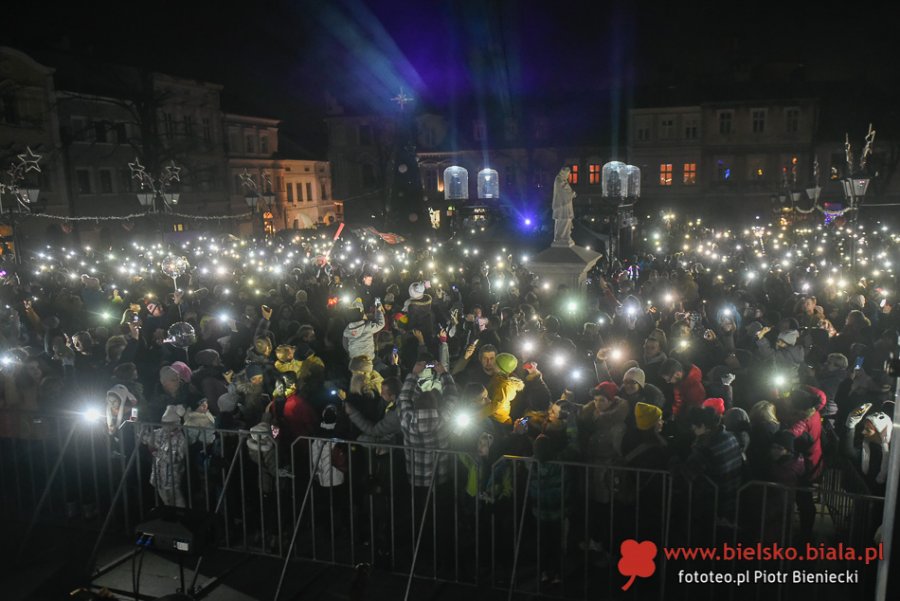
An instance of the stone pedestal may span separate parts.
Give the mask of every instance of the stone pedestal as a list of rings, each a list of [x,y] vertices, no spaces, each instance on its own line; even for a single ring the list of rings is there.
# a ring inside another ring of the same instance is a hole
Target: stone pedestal
[[[556,290],[558,285],[563,284],[574,290],[582,290],[588,273],[602,255],[579,246],[554,243],[553,245],[532,258],[527,267],[541,278],[541,287],[548,282],[551,290]]]

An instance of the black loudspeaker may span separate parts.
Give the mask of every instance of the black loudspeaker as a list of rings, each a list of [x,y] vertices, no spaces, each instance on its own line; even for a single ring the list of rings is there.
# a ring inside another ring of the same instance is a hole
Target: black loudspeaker
[[[159,506],[150,512],[150,519],[138,525],[135,529],[135,533],[137,545],[158,553],[168,553],[184,556],[201,556],[207,548],[215,543],[215,515],[207,512],[167,506]],[[178,597],[170,597],[174,600]]]

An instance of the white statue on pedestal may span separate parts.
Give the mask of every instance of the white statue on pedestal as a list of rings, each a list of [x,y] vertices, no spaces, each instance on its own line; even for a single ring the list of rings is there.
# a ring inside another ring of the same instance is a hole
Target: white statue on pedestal
[[[553,246],[573,246],[574,242],[571,237],[572,221],[574,217],[573,200],[576,195],[569,183],[570,167],[566,166],[561,169],[555,179],[554,183],[552,205],[552,216],[554,220],[554,237]]]

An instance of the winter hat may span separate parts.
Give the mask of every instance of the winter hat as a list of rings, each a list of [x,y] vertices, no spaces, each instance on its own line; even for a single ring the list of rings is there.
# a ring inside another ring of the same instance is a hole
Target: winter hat
[[[723,417],[723,423],[726,429],[731,432],[736,432],[748,430],[750,426],[750,420],[749,416],[745,410],[739,407],[732,407],[726,411]]]
[[[778,336],[778,340],[786,343],[787,345],[792,346],[796,344],[799,337],[799,332],[793,329],[780,333]]]
[[[869,422],[880,435],[881,445],[881,463],[879,472],[875,479],[877,483],[882,484],[886,482],[889,462],[891,436],[893,425],[891,418],[885,412],[876,412],[867,416],[865,421]],[[868,475],[870,467],[871,453],[871,443],[864,437],[861,452],[861,468],[863,473]]]
[[[261,366],[255,363],[247,366],[245,370],[245,374],[248,380],[256,376],[263,376],[263,370]]]
[[[261,422],[250,428],[250,435],[247,440],[247,446],[252,458],[256,458],[256,453],[266,453],[274,448],[274,442],[271,437],[271,425],[265,422]]]
[[[365,355],[361,355],[351,359],[349,366],[350,371],[355,372],[365,372],[372,371],[373,367],[373,362],[371,358]]]
[[[746,325],[746,331],[749,336],[755,336],[763,329],[763,325],[758,321],[753,321]]]
[[[179,377],[183,382],[189,382],[191,379],[192,372],[189,366],[183,362],[179,361],[171,363],[170,367],[175,370]]]
[[[392,304],[395,302],[395,298],[394,294],[390,293],[388,293],[384,296],[383,300],[383,304]]]
[[[606,381],[597,385],[593,390],[593,397],[603,396],[610,400],[612,400],[618,393],[618,386],[614,382]]]
[[[218,398],[217,403],[220,412],[226,414],[231,413],[237,408],[238,395],[235,393],[225,393]]]
[[[199,366],[209,366],[211,367],[220,364],[220,354],[214,349],[205,349],[198,352],[194,358]]]
[[[636,425],[638,429],[644,431],[652,429],[662,418],[662,410],[654,405],[639,402],[635,405],[634,412]]]
[[[295,304],[306,304],[308,301],[308,293],[304,290],[298,290],[295,295]]]
[[[518,361],[516,357],[509,353],[499,353],[495,359],[495,364],[500,371],[505,375],[508,375],[514,371],[518,365]]]
[[[775,444],[780,446],[788,451],[792,454],[795,452],[795,438],[793,434],[790,430],[780,430],[773,434],[772,436],[770,444]]]
[[[173,367],[169,366],[164,366],[160,369],[159,376],[161,382],[166,381],[181,380],[180,374]]]
[[[411,301],[412,300],[417,300],[421,299],[424,295],[426,287],[425,288],[425,283],[421,281],[411,283],[408,290]]]
[[[179,405],[168,405],[161,419],[161,423],[180,423],[181,419],[185,412],[183,407]]]
[[[711,407],[716,413],[720,417],[724,415],[725,411],[725,404],[723,398],[709,398],[704,400],[701,407]]]
[[[645,373],[641,368],[637,367],[632,367],[626,371],[623,377],[623,381],[627,380],[631,380],[635,382],[639,387],[644,388],[646,381],[646,377]]]
[[[121,384],[117,384],[107,391],[107,395],[112,395],[119,399],[120,407],[124,407],[126,403],[130,403],[133,405],[137,405],[137,400],[133,394],[129,391],[127,387]]]

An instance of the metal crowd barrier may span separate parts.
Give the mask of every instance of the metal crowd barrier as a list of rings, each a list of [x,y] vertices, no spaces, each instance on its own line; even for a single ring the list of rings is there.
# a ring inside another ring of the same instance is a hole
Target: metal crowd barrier
[[[50,416],[0,411],[0,511],[30,525],[21,548],[25,549],[35,523],[81,519],[100,528],[93,556],[110,530],[131,535],[135,525],[146,519],[154,506],[173,504],[220,515],[219,548],[286,560],[296,559],[347,566],[363,562],[408,578],[407,597],[414,578],[493,587],[513,596],[536,596],[571,599],[624,598],[664,598],[683,590],[698,598],[720,596],[717,587],[679,589],[677,571],[698,562],[666,562],[661,547],[686,547],[757,542],[803,543],[796,496],[814,494],[816,540],[860,547],[870,544],[881,515],[882,498],[840,489],[854,474],[826,477],[817,488],[787,488],[773,483],[747,482],[729,500],[708,477],[689,478],[666,471],[560,461],[539,463],[532,458],[505,456],[492,463],[464,452],[308,437],[281,444],[268,433],[194,428],[135,423],[110,436],[104,422],[87,422],[74,415]],[[659,548],[654,577],[638,580],[627,593],[619,590],[625,580],[616,568],[622,540],[653,540]],[[418,460],[440,465],[411,482],[405,464]],[[149,448],[160,431],[185,442],[159,448],[155,458]],[[323,454],[340,467],[341,483],[323,476]],[[867,590],[874,582],[874,566],[861,568]],[[155,462],[168,459],[171,469],[157,465],[155,486],[149,485]],[[766,592],[761,588],[749,589],[758,598]]]

